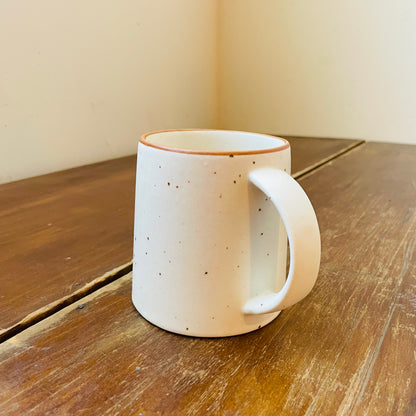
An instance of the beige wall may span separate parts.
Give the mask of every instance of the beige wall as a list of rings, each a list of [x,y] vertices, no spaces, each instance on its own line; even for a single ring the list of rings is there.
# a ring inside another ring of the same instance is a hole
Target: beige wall
[[[342,137],[416,143],[416,3],[411,0],[378,0],[338,2],[330,0],[301,1],[279,0],[129,0],[121,1],[4,0],[0,5],[0,183],[134,153],[138,137],[145,131],[167,128],[197,127],[237,129],[291,135]]]
[[[221,0],[219,13],[220,19],[220,126],[226,128],[295,135],[360,138],[385,141],[416,143],[416,3],[412,0],[358,0],[344,1],[322,0],[307,1],[291,0]]]
[[[0,2],[0,183],[134,153],[138,138],[145,131],[156,129],[186,127],[212,127],[216,126],[217,106],[216,75],[217,63],[216,48],[217,2],[212,0],[135,0],[116,1],[8,0]]]

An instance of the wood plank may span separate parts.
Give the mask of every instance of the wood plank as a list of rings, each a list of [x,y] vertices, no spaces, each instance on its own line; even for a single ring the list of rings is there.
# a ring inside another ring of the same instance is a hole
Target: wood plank
[[[338,139],[306,137],[282,136],[290,142],[292,153],[292,177],[297,178],[335,158],[364,143],[364,140]]]
[[[285,311],[268,326],[250,334],[222,339],[187,338],[160,330],[142,319],[130,302],[130,274],[116,281],[26,330],[0,345],[0,413],[6,415],[22,414],[121,415],[189,415],[202,414],[225,415],[412,415],[416,413],[415,316],[416,261],[415,257],[416,213],[415,205],[416,147],[399,145],[369,143],[332,162],[300,180],[317,210],[323,241],[322,266],[316,287],[306,299]]]
[[[112,280],[131,267],[135,172],[136,156],[132,156],[7,184],[0,186],[0,341],[7,338]],[[357,141],[321,139],[296,139],[291,139],[294,168],[302,171],[333,156],[357,143]]]
[[[37,177],[0,186],[0,339],[8,336],[69,302],[74,298],[84,295],[92,288],[111,278],[121,270],[128,268],[132,254],[134,191],[136,156],[127,157]]]

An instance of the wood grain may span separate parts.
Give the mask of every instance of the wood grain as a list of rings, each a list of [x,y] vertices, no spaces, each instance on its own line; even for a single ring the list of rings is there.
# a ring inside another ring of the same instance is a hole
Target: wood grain
[[[0,186],[0,342],[25,328],[116,278],[131,267],[134,200],[135,166],[136,156],[131,156],[20,181]],[[304,171],[358,143],[354,140],[306,139],[290,138],[294,168]]]
[[[113,278],[110,272],[114,269],[114,274],[129,267],[132,255],[135,168],[135,155],[105,162],[11,183],[0,186],[0,339],[6,337],[35,320],[52,312],[72,299],[87,293],[91,286],[99,285],[104,280]]]
[[[281,136],[290,141],[292,156],[292,177],[297,178],[335,158],[364,143],[364,140],[338,139],[307,137]]]
[[[160,330],[142,319],[130,302],[130,275],[125,276],[26,330],[0,345],[0,413],[6,415],[28,414],[39,415],[197,415],[412,415],[416,414],[415,317],[416,257],[416,197],[416,147],[372,143],[361,146],[300,180],[316,209],[322,235],[322,263],[317,285],[305,300],[283,312],[275,321],[258,331],[241,336],[221,339],[188,338]]]

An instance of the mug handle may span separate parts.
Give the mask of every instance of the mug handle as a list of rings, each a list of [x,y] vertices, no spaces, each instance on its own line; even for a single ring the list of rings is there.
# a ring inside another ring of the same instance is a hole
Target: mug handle
[[[246,302],[243,307],[243,314],[263,314],[282,310],[296,303],[305,297],[313,288],[319,271],[321,247],[319,228],[315,213],[310,201],[301,186],[289,175],[281,170],[270,168],[263,168],[249,172],[249,180],[265,194],[272,201],[279,213],[285,226],[289,242],[290,260],[289,273],[283,288],[277,293],[267,293],[253,297]]]

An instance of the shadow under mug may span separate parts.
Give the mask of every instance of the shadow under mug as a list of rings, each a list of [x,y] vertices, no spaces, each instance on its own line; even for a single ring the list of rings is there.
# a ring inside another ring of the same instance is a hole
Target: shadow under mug
[[[282,310],[301,300],[312,290],[318,274],[320,259],[320,235],[317,221],[312,205],[302,188],[290,175],[290,147],[287,141],[278,137],[246,132],[192,129],[152,132],[141,137],[138,147],[135,210],[132,301],[144,318],[159,327],[179,334],[207,337],[229,336],[250,332],[271,322]],[[287,241],[289,241],[290,257],[289,273],[286,279]]]

